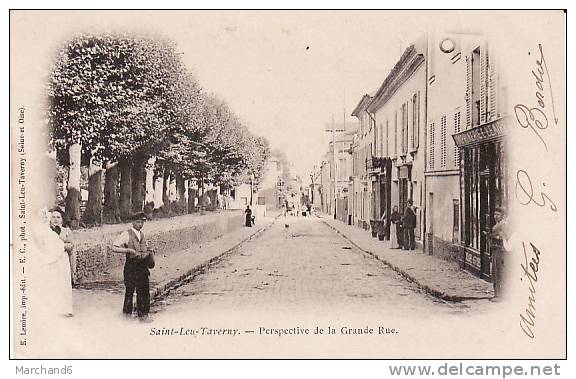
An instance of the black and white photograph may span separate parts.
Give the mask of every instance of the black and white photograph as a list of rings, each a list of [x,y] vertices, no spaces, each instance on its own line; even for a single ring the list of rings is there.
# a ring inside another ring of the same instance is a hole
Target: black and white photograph
[[[10,10],[11,282],[11,355],[18,359],[327,359],[565,359],[567,338],[566,129],[566,12],[558,10]]]

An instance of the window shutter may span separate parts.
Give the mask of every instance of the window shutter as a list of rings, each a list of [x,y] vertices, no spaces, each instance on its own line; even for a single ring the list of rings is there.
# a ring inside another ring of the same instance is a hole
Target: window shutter
[[[416,127],[414,132],[415,134],[414,138],[415,142],[414,147],[416,150],[419,146],[419,140],[420,120],[420,91],[418,91],[416,101]]]
[[[395,112],[395,116],[394,135],[394,153],[396,157],[397,155],[397,146],[398,128],[398,116],[396,110]]]
[[[405,143],[404,145],[405,137],[405,126],[404,128],[405,120],[405,116],[406,118],[405,111],[405,104],[402,104],[401,111],[401,154],[404,154],[405,152]]]
[[[405,139],[404,144],[404,151],[405,155],[408,151],[409,147],[409,102],[408,100],[405,104],[405,114],[404,127],[405,131],[404,135]]]
[[[434,168],[435,164],[434,160],[435,156],[435,144],[434,146],[435,140],[435,127],[434,122],[430,122],[430,132],[429,137],[430,141],[429,154],[429,167],[432,171]]]
[[[490,56],[488,62],[488,86],[489,116],[489,120],[493,120],[499,117],[498,100],[498,81],[497,66],[495,60],[493,56]]]
[[[447,133],[447,119],[446,115],[445,115],[441,117],[441,121],[440,142],[440,165],[441,169],[446,167],[447,149],[446,143],[447,141],[446,135]]]
[[[487,46],[485,43],[480,50],[480,123],[482,124],[487,121],[488,109],[488,57]]]
[[[454,113],[454,133],[452,134],[456,134],[460,133],[461,129],[460,111],[458,111]],[[457,169],[458,168],[460,160],[459,148],[456,146],[455,142],[453,142],[454,150],[454,165]]]
[[[385,147],[384,156],[389,156],[389,121],[387,118],[386,123],[386,135],[384,140],[385,142]]]
[[[467,54],[466,59],[466,92],[465,96],[466,104],[466,131],[472,127],[472,113],[473,109],[472,90],[472,56]]]

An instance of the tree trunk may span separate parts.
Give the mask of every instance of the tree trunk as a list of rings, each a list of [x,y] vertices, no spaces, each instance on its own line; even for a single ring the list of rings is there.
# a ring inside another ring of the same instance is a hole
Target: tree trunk
[[[196,212],[196,206],[195,202],[197,190],[193,188],[189,188],[188,191],[188,213],[191,213]]]
[[[119,204],[118,191],[119,172],[117,163],[112,163],[108,162],[106,165],[105,178],[105,182],[103,218],[103,222],[110,224],[118,223],[120,220]]]
[[[204,184],[204,180],[202,177],[200,180],[199,196],[199,200],[200,214],[204,214],[205,204]]]
[[[102,224],[102,202],[103,198],[102,185],[102,168],[101,163],[95,162],[92,158],[89,167],[88,200],[85,212],[83,218],[85,224],[90,225],[95,225],[97,226]]]
[[[184,181],[183,187],[184,185],[184,199],[181,199],[182,203],[183,201],[185,212],[183,213],[188,214],[189,212],[189,206],[188,208],[189,200],[188,202],[189,196],[189,181],[190,180],[186,179]]]
[[[175,184],[177,208],[179,214],[183,214],[186,213],[187,203],[185,194],[186,190],[185,186],[185,182],[182,176],[178,172],[175,175]]]
[[[167,214],[170,214],[171,209],[170,196],[170,180],[171,176],[169,170],[165,169],[164,174],[163,180],[162,199],[164,208]]]
[[[159,209],[164,205],[163,201],[164,181],[164,173],[163,171],[155,177],[154,182],[154,209]]]
[[[69,149],[69,172],[67,190],[67,195],[65,201],[65,215],[72,229],[76,229],[79,227],[80,219],[80,211],[81,195],[80,191],[81,161],[81,144],[78,143],[70,145]]]
[[[177,179],[178,175],[177,173],[173,173],[170,177],[169,186],[169,196],[170,202],[171,204],[175,204],[178,200],[178,194],[176,186]]]
[[[141,212],[144,210],[145,190],[145,182],[146,176],[145,169],[145,163],[146,161],[144,157],[140,156],[134,160],[134,164],[132,168],[132,213]]]
[[[123,221],[127,221],[131,218],[132,210],[132,166],[130,160],[126,159],[119,160],[120,178],[120,216]]]
[[[152,206],[155,201],[154,180],[154,173],[156,157],[150,157],[147,162],[145,169],[146,178],[145,187],[145,206]]]

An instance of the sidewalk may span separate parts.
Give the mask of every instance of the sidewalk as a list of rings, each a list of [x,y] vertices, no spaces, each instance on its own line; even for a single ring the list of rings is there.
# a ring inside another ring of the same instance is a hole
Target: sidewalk
[[[201,244],[194,245],[187,249],[169,254],[157,253],[155,257],[155,268],[150,270],[150,291],[152,301],[160,297],[186,279],[213,262],[230,253],[241,244],[256,237],[270,227],[278,215],[270,212],[268,217],[257,219],[258,223],[251,228],[244,226],[223,236]],[[83,283],[77,286],[73,291],[75,312],[84,313],[85,308],[90,308],[95,306],[108,308],[113,307],[116,311],[120,308],[124,290],[123,277],[123,266],[118,266],[108,272],[105,280]]]
[[[488,299],[493,297],[493,285],[459,268],[457,263],[424,254],[421,250],[407,251],[396,249],[389,249],[389,241],[380,241],[376,238],[371,237],[371,233],[354,226],[350,226],[328,216],[319,215],[323,222],[340,234],[352,244],[383,262],[433,296],[449,301],[461,301],[471,299]]]

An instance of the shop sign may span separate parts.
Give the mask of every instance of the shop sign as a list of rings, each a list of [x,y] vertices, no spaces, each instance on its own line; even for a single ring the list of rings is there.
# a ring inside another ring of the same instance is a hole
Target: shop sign
[[[504,124],[503,119],[500,119],[465,131],[452,136],[457,146],[460,147],[472,144],[477,144],[489,140],[500,137],[504,135]]]
[[[404,166],[399,167],[399,178],[401,179],[408,178],[409,176],[409,167],[406,165]]]

